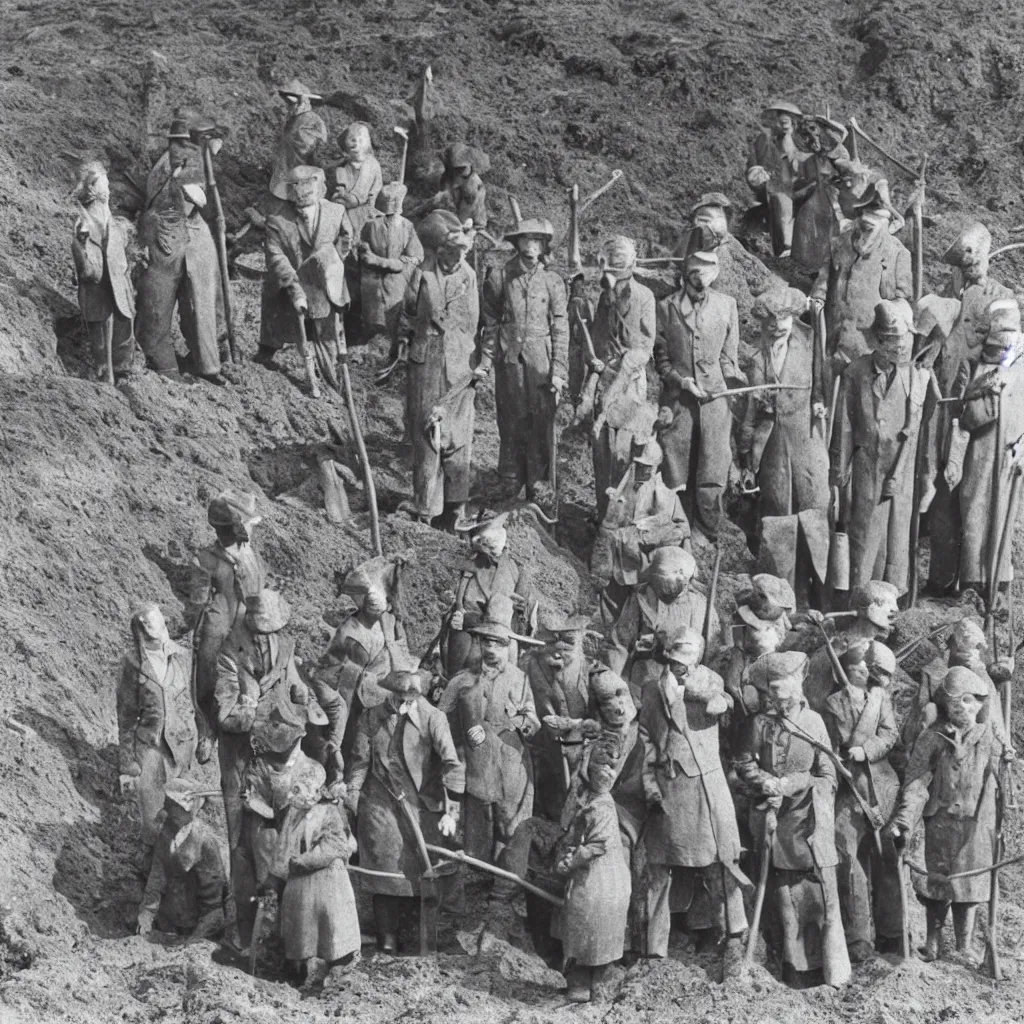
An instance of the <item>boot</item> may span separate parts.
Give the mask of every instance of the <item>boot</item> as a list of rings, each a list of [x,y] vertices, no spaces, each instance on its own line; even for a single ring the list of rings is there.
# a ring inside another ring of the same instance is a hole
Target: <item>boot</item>
[[[584,967],[574,966],[566,971],[567,989],[567,997],[570,1002],[579,1003],[591,1002],[591,969]]]
[[[969,955],[973,937],[977,905],[971,904],[954,903],[952,909],[955,939],[958,953]]]
[[[927,932],[925,945],[920,948],[921,957],[926,962],[932,962],[939,958],[940,952],[941,934],[942,930],[940,926],[933,925],[929,921]]]
[[[322,396],[318,385],[315,358],[311,355],[306,355],[305,362],[307,380],[309,384],[311,397],[318,399]]]

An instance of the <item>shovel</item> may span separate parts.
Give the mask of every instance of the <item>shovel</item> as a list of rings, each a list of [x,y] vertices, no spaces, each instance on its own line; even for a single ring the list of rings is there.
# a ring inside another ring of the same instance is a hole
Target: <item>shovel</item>
[[[766,812],[764,822],[764,837],[758,885],[756,892],[755,903],[744,956],[744,961],[748,964],[752,963],[757,941],[766,892],[770,867],[772,840],[777,827],[777,816],[775,811],[769,807]]]
[[[413,832],[423,871],[420,881],[420,954],[424,955],[436,951],[437,945],[436,939],[437,919],[440,897],[437,871],[430,858],[416,810],[410,806],[404,794],[400,794],[395,797]]]

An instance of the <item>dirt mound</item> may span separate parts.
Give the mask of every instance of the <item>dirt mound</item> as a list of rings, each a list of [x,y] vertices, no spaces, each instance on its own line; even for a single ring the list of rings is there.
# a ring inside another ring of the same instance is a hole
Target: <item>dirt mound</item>
[[[612,972],[607,1002],[590,1009],[567,1008],[554,976],[536,958],[504,945],[469,959],[455,942],[433,963],[375,958],[330,979],[322,999],[307,999],[277,981],[256,981],[210,960],[211,947],[166,948],[127,937],[141,892],[134,810],[116,795],[115,681],[129,614],[144,599],[160,601],[176,635],[191,627],[202,598],[191,559],[209,537],[204,505],[225,485],[255,490],[264,522],[257,537],[276,585],[289,597],[300,656],[315,658],[346,603],[337,588],[344,571],[369,554],[365,501],[352,491],[353,521],[332,527],[323,515],[315,464],[331,417],[347,438],[347,417],[339,399],[308,400],[294,353],[278,375],[248,363],[228,370],[234,386],[218,389],[137,377],[115,391],[84,382],[82,331],[70,275],[68,191],[80,158],[101,155],[113,168],[114,211],[130,215],[174,107],[202,109],[228,130],[218,169],[230,230],[264,189],[281,112],[274,85],[297,73],[326,97],[327,161],[338,157],[337,135],[354,118],[370,122],[387,179],[398,170],[391,126],[411,116],[407,101],[424,66],[432,65],[441,103],[434,134],[441,143],[462,138],[488,152],[493,234],[511,222],[505,194],[518,195],[526,215],[543,211],[564,230],[567,186],[595,189],[620,167],[626,175],[583,220],[585,254],[612,230],[635,236],[644,254],[671,251],[695,196],[715,188],[744,204],[743,155],[766,97],[785,94],[809,108],[851,113],[886,146],[912,163],[930,150],[927,253],[935,259],[967,217],[982,216],[1001,244],[1021,216],[1019,131],[1022,66],[1010,40],[1021,14],[1006,0],[976,10],[964,31],[962,4],[775,3],[762,10],[743,0],[690,4],[658,2],[448,3],[219,5],[181,0],[159,9],[113,1],[83,7],[66,0],[0,0],[3,213],[0,237],[0,372],[28,376],[0,378],[0,581],[0,1018],[16,1022],[392,1020],[668,1020],[917,1021],[1021,1018],[1018,964],[998,989],[962,965],[867,965],[845,993],[792,993],[758,968],[749,980],[718,986],[688,949],[675,961]],[[464,544],[396,513],[410,491],[399,385],[374,390],[369,369],[355,369],[358,412],[375,468],[385,550],[417,553],[408,575],[412,646],[423,648],[447,605]],[[562,515],[556,543],[524,512],[510,524],[510,549],[544,602],[592,612],[596,599],[585,563],[593,536],[590,459],[585,431],[564,429],[561,438]],[[727,615],[752,566],[740,532],[725,533],[719,608]],[[489,497],[496,457],[492,388],[481,388],[476,446],[481,501]],[[258,327],[258,285],[233,282],[241,345],[251,355]],[[735,253],[741,310],[763,277],[754,253]],[[964,608],[930,606],[902,626],[899,643]],[[1021,915],[1009,907],[1003,944],[1020,947]],[[1024,267],[1013,253],[994,267],[1008,281]],[[706,579],[714,551],[699,544],[696,552]],[[890,167],[899,202],[907,182]],[[359,474],[350,444],[339,455]],[[1024,844],[1014,821],[1009,846]]]

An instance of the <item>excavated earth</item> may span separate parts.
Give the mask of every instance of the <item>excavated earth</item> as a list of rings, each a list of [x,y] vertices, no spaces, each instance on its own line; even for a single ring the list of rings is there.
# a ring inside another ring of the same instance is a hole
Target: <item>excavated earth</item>
[[[785,94],[807,108],[855,116],[870,134],[912,166],[929,152],[927,283],[941,285],[940,253],[967,219],[983,218],[1001,246],[1023,219],[1021,7],[1007,0],[752,2],[396,0],[169,1],[161,6],[116,0],[0,0],[0,464],[0,1021],[205,1023],[343,1021],[655,1022],[920,1024],[1024,1020],[1022,874],[1004,871],[1001,934],[1005,980],[998,984],[956,957],[930,965],[886,956],[857,967],[846,990],[790,991],[759,961],[744,977],[720,983],[720,966],[681,943],[667,961],[613,969],[599,1001],[584,1008],[567,1005],[562,982],[521,938],[477,944],[481,902],[473,884],[466,917],[445,922],[439,955],[429,960],[369,955],[312,998],[281,982],[268,961],[258,979],[215,958],[212,945],[164,946],[130,934],[141,891],[135,809],[118,796],[114,686],[132,609],[140,600],[159,600],[177,636],[193,626],[202,596],[191,559],[209,537],[204,505],[225,485],[256,491],[264,521],[257,536],[274,581],[292,603],[300,655],[315,658],[345,607],[338,581],[370,548],[365,498],[352,488],[352,521],[332,526],[324,515],[315,462],[333,420],[347,441],[337,458],[358,471],[340,398],[306,398],[294,353],[276,374],[244,361],[223,389],[136,375],[115,390],[88,383],[69,258],[70,190],[78,160],[100,155],[113,169],[115,211],[129,216],[173,108],[201,109],[228,130],[219,166],[229,231],[263,190],[281,112],[273,87],[296,74],[327,97],[328,160],[337,154],[337,134],[353,118],[370,122],[387,178],[398,168],[391,126],[409,121],[412,90],[430,64],[441,104],[434,127],[441,143],[464,138],[488,152],[493,234],[509,223],[505,193],[565,228],[565,188],[576,181],[586,195],[622,168],[624,180],[595,205],[582,228],[586,258],[609,230],[632,234],[650,256],[670,251],[695,196],[719,188],[744,206],[743,153],[766,97]],[[373,462],[386,551],[410,551],[407,602],[413,648],[425,648],[450,597],[461,542],[410,522],[397,510],[410,491],[398,385],[376,390],[366,363],[353,370],[358,413]],[[562,524],[552,540],[528,511],[513,518],[510,548],[543,602],[592,613],[597,600],[586,563],[594,533],[587,434],[564,423],[561,454]],[[477,490],[482,501],[491,496],[497,448],[490,389],[478,401]],[[720,605],[727,614],[752,564],[737,530],[726,537]],[[252,356],[258,329],[258,284],[239,278],[232,285],[242,353]],[[972,610],[970,605],[924,603],[899,624],[897,644]],[[765,272],[746,260],[737,286],[744,310]],[[1011,252],[992,271],[1018,288],[1024,265]],[[1011,811],[1007,845],[1024,850],[1024,830]],[[898,202],[908,195],[908,180],[889,168]],[[908,669],[937,653],[927,644],[916,652]],[[755,236],[750,249],[779,273]],[[697,551],[706,575],[712,552]]]

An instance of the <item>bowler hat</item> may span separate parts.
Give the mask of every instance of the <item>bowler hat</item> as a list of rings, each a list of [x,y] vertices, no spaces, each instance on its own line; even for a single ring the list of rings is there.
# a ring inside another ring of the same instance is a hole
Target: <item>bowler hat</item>
[[[702,194],[690,210],[691,219],[700,210],[707,207],[719,207],[726,211],[731,210],[731,202],[722,192],[711,192]]]
[[[787,113],[798,117],[803,116],[800,108],[791,102],[784,100],[778,99],[772,101],[765,109],[766,112]]]
[[[688,270],[696,267],[719,268],[719,260],[717,254],[713,252],[695,251],[686,258],[685,268]]]
[[[167,135],[167,139],[191,140],[191,137],[188,120],[180,117],[175,117],[171,122]]]
[[[446,244],[461,245],[468,250],[472,245],[472,239],[467,233],[466,227],[453,212],[445,210],[436,210],[428,214],[419,225],[417,233],[424,249],[435,250]]]
[[[965,227],[943,254],[941,258],[944,263],[956,267],[961,265],[965,255],[965,248],[970,247],[976,250],[982,250],[987,254],[991,247],[992,239],[989,229],[979,222],[973,222]]]
[[[876,304],[874,312],[874,320],[866,331],[876,339],[891,337],[901,337],[912,331],[914,326],[912,309],[906,299],[887,300],[883,299]]]
[[[256,497],[248,492],[226,489],[212,499],[208,507],[208,521],[213,526],[252,525],[259,522],[261,517],[256,514]]]

